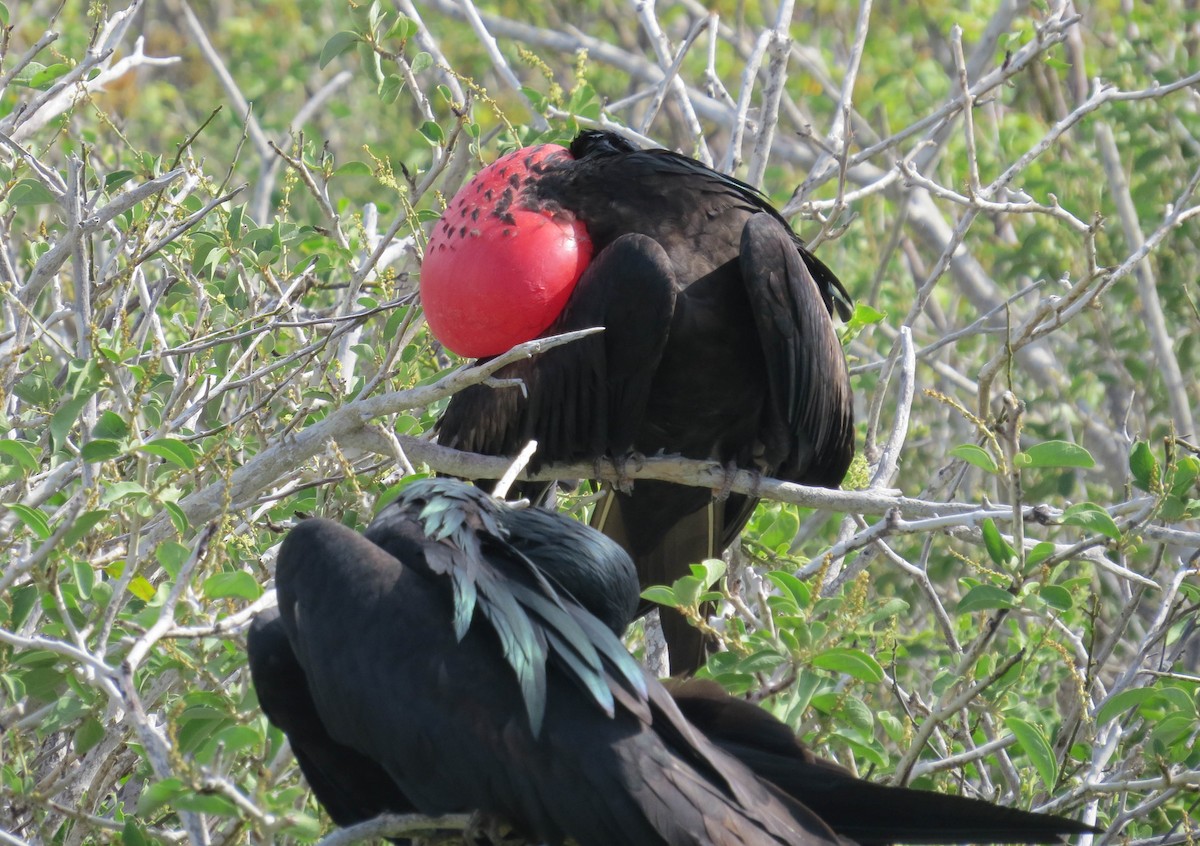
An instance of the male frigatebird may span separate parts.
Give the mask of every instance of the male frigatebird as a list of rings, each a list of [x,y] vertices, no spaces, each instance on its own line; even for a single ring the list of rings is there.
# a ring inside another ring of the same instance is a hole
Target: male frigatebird
[[[497,378],[522,381],[521,388],[471,387],[452,398],[439,425],[440,442],[466,451],[512,456],[536,438],[538,462],[592,460],[607,456],[621,464],[630,455],[675,454],[763,472],[787,480],[833,488],[841,482],[853,455],[853,417],[847,366],[831,320],[833,305],[849,299],[835,275],[812,255],[760,191],[672,151],[637,149],[615,133],[585,130],[567,149],[548,145],[517,150],[487,167],[457,194],[431,235],[422,270],[422,296],[431,329],[449,347],[468,355],[492,355],[533,336],[599,326],[606,331],[500,370]],[[757,499],[741,495],[715,498],[712,490],[643,480],[628,490],[611,490],[596,508],[593,524],[622,544],[634,556],[641,584],[669,584],[688,572],[688,565],[722,553],[748,521]],[[704,661],[703,637],[679,615],[667,610],[662,617],[674,673],[691,671]]]
[[[263,710],[287,735],[311,787],[337,823],[346,825],[386,812],[482,811],[543,842],[593,844],[859,843],[1054,842],[1059,834],[1092,831],[1083,824],[966,799],[870,784],[812,756],[781,722],[709,683],[691,682],[671,694],[637,666],[616,637],[634,614],[639,589],[631,560],[615,543],[580,523],[547,511],[509,509],[474,489],[448,479],[415,482],[371,524],[364,536],[328,520],[307,520],[291,532],[280,550],[276,574],[280,608],[256,618],[247,638],[251,672]]]

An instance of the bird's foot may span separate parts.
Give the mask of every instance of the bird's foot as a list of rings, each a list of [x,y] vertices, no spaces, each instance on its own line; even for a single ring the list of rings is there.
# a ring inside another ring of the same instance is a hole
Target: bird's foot
[[[633,493],[634,481],[630,474],[630,467],[636,472],[645,466],[645,457],[641,452],[632,451],[622,455],[614,456],[611,460],[616,473],[616,479],[612,485],[620,492],[626,494]],[[600,466],[603,459],[597,459],[597,476],[601,478]]]
[[[716,490],[714,497],[717,502],[724,502],[730,495],[738,472],[742,469],[733,461],[728,461],[723,464],[723,479],[720,488]],[[756,472],[756,485],[758,476]]]
[[[528,842],[526,838],[520,836],[514,831],[509,823],[498,816],[480,811],[476,811],[471,817],[462,835],[462,842],[471,846],[520,846]]]

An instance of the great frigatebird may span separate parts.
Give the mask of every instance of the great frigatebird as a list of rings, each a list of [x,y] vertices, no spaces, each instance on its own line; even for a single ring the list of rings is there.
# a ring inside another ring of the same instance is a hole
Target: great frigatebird
[[[284,730],[317,797],[340,825],[350,824],[384,812],[485,811],[550,844],[569,836],[582,844],[744,843],[1045,842],[1092,828],[1057,817],[1024,812],[969,799],[871,784],[813,756],[783,724],[758,707],[730,696],[712,683],[691,682],[670,692],[639,669],[615,637],[633,617],[639,589],[631,560],[615,543],[576,521],[540,509],[509,509],[459,482],[434,480],[414,483],[360,535],[330,520],[307,520],[290,533],[280,551],[275,579],[281,607],[256,619],[247,638],[251,672],[261,705],[271,721]]]
[[[853,415],[847,367],[831,318],[835,303],[848,304],[848,294],[833,273],[812,255],[760,191],[687,157],[664,150],[639,150],[613,132],[585,131],[566,149],[545,145],[517,151],[491,165],[456,195],[432,234],[422,271],[422,295],[430,325],[444,342],[488,355],[536,335],[603,325],[605,332],[503,368],[496,377],[523,382],[522,388],[471,387],[452,398],[439,425],[441,442],[467,451],[514,456],[531,439],[537,439],[539,462],[666,454],[713,460],[792,481],[831,487],[841,483],[853,455]],[[715,498],[712,490],[641,480],[628,491],[611,490],[596,508],[593,523],[632,553],[642,585],[672,583],[699,560],[720,555],[746,525],[757,499],[741,495]],[[703,637],[679,615],[665,610],[662,620],[674,672],[689,672],[704,661]],[[522,321],[535,314],[533,335]],[[483,298],[495,286],[504,296]],[[520,282],[537,290],[526,296]]]
[[[835,844],[839,839],[809,810],[760,780],[690,726],[660,683],[645,673],[606,625],[553,585],[512,542],[501,518],[503,506],[475,488],[448,480],[424,480],[410,485],[396,502],[383,510],[363,535],[328,520],[308,519],[289,533],[279,553],[276,576],[280,623],[318,719],[334,743],[376,761],[405,802],[424,814],[477,811],[506,822],[535,842],[558,844],[570,839],[582,846],[621,844]],[[328,769],[322,769],[322,781],[338,780]]]

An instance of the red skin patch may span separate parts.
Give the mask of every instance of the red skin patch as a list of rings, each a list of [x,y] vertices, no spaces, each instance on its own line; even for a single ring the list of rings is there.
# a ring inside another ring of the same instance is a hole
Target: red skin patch
[[[447,348],[464,357],[491,357],[542,334],[562,311],[584,269],[592,258],[592,243],[582,222],[560,211],[556,214],[522,205],[521,189],[527,179],[538,177],[530,169],[549,160],[571,156],[565,148],[555,145],[541,145],[510,152],[479,172],[455,196],[432,231],[421,270],[420,291],[427,322],[435,337]]]

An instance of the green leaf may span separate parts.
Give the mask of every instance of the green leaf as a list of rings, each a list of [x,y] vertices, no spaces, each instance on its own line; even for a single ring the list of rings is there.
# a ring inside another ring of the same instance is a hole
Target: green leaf
[[[781,508],[767,529],[763,531],[759,539],[764,546],[777,551],[785,548],[791,544],[799,528],[799,518],[792,508]]]
[[[1111,696],[1101,705],[1096,714],[1095,721],[1098,726],[1103,726],[1114,718],[1139,705],[1157,696],[1157,691],[1152,688],[1138,688],[1136,689],[1125,690]]]
[[[37,509],[20,503],[14,503],[7,507],[15,514],[22,523],[41,539],[46,539],[52,534],[46,514]]]
[[[1172,713],[1165,716],[1154,724],[1150,736],[1150,749],[1157,754],[1166,755],[1181,739],[1195,731],[1195,720],[1190,714]]]
[[[202,591],[207,598],[218,598],[235,597],[253,601],[261,596],[262,589],[251,575],[244,571],[216,573],[206,579],[203,584]]]
[[[884,675],[883,670],[876,660],[863,651],[851,648],[837,647],[822,651],[811,660],[814,667],[848,675],[865,682],[876,683],[882,680]]]
[[[353,48],[360,39],[359,33],[349,31],[339,31],[329,38],[322,49],[319,60],[319,68],[323,69],[335,58]]]
[[[147,838],[133,816],[127,816],[124,820],[121,838],[122,846],[154,846],[154,841]]]
[[[1038,595],[1051,607],[1059,611],[1069,611],[1073,606],[1073,599],[1071,593],[1067,589],[1057,585],[1041,585],[1038,591]]]
[[[1160,695],[1169,710],[1186,715],[1194,719],[1197,714],[1197,704],[1191,693],[1179,687],[1169,686],[1160,689]]]
[[[39,466],[39,461],[32,451],[20,441],[10,439],[0,440],[0,454],[8,455],[22,468],[27,472],[32,472],[37,470]]]
[[[196,465],[195,458],[190,448],[182,441],[171,438],[160,438],[137,447],[138,450],[157,456],[185,469],[194,469]]]
[[[360,161],[349,161],[336,169],[332,175],[337,176],[346,175],[351,176],[365,176],[369,177],[373,175],[371,167]]]
[[[1200,475],[1200,460],[1192,456],[1183,456],[1176,464],[1171,481],[1171,492],[1173,496],[1182,498],[1189,494],[1196,480]]]
[[[28,617],[39,597],[39,592],[37,586],[32,584],[18,587],[11,591],[12,608],[8,624],[11,629],[19,629]]]
[[[791,597],[799,609],[807,608],[811,601],[811,593],[808,587],[798,578],[791,573],[780,570],[768,572],[766,577],[779,588]]]
[[[106,510],[100,509],[83,512],[77,517],[72,525],[63,536],[63,546],[70,546],[82,539],[99,523],[110,513]]]
[[[32,179],[21,179],[8,193],[7,200],[10,206],[35,206],[49,204],[56,202],[56,196],[39,181]]]
[[[648,587],[641,592],[640,596],[649,601],[672,608],[677,606],[677,604],[674,591],[670,587],[658,585]]]
[[[91,433],[94,438],[118,440],[127,436],[129,432],[128,424],[121,416],[110,410],[105,410],[101,414]]]
[[[388,74],[380,82],[378,88],[378,94],[381,100],[386,103],[391,103],[395,102],[403,91],[406,84],[404,79],[396,74]]]
[[[874,727],[873,713],[860,698],[851,695],[844,697],[840,705],[840,713],[853,726],[864,732],[871,732]]]
[[[769,672],[775,669],[786,660],[782,654],[772,649],[762,649],[744,659],[737,661],[736,668],[739,672],[746,673]]]
[[[1052,467],[1065,468],[1069,467],[1090,468],[1095,466],[1095,460],[1087,450],[1076,444],[1059,440],[1052,440],[1033,445],[1023,452],[1028,458],[1026,466],[1033,467]]]
[[[105,178],[105,190],[111,192],[126,182],[135,177],[135,172],[131,170],[120,170],[109,173]]]
[[[208,254],[204,257],[204,268],[209,270],[210,275],[216,270],[217,266],[223,263],[229,256],[229,251],[227,247],[215,247],[214,250],[210,250]]]
[[[379,0],[373,0],[368,10],[367,17],[368,25],[372,30],[376,29],[379,25],[380,20],[383,16],[383,10],[380,4]]]
[[[82,722],[74,732],[73,741],[74,753],[79,756],[83,755],[97,744],[105,735],[104,729],[100,721],[90,716]]]
[[[362,41],[356,47],[360,62],[368,80],[377,87],[383,78],[383,68],[380,56],[369,43]]]
[[[61,446],[70,432],[78,421],[82,410],[92,395],[88,390],[66,400],[55,413],[50,421],[49,428],[52,441],[56,447]]]
[[[999,532],[992,518],[986,518],[981,525],[982,536],[989,556],[994,563],[1001,567],[1009,565],[1016,554],[1015,551]]]
[[[393,38],[404,40],[408,38],[412,33],[416,31],[416,25],[414,21],[402,15],[397,18],[385,35],[384,38],[388,39]]]
[[[154,597],[156,593],[156,589],[148,580],[141,576],[135,576],[130,582],[129,587],[129,591],[135,596],[145,602],[150,602]]]
[[[178,504],[173,502],[164,502],[163,506],[171,520],[177,532],[181,534],[185,533],[188,529],[190,524],[186,514]]]
[[[147,495],[145,488],[136,482],[130,481],[122,481],[111,484],[105,488],[101,498],[104,503],[112,503],[128,497],[140,498]]]
[[[83,445],[79,452],[85,463],[94,463],[111,459],[120,456],[123,451],[120,444],[116,441],[104,439],[95,439]]]
[[[242,223],[245,216],[245,205],[241,206],[236,206],[230,210],[228,218],[225,225],[225,230],[230,239],[235,241],[239,238],[241,231]]]
[[[1062,521],[1063,525],[1072,525],[1079,526],[1089,531],[1102,534],[1114,540],[1120,540],[1120,531],[1110,515],[1099,505],[1089,502],[1085,502],[1070,507],[1064,511]]]
[[[713,558],[705,560],[697,564],[689,565],[692,572],[701,582],[704,589],[709,589],[725,575],[727,565],[720,559]]]
[[[906,601],[897,597],[893,597],[873,605],[861,618],[862,625],[869,625],[876,622],[894,617],[904,613],[910,608],[910,604]]]
[[[90,598],[95,581],[95,572],[87,561],[75,559],[68,562],[71,572],[79,591],[80,597],[86,600]]]
[[[855,302],[854,310],[846,324],[846,332],[857,332],[867,326],[877,323],[882,323],[883,318],[887,318],[887,314],[862,302]]]
[[[427,52],[419,52],[414,58],[412,62],[411,71],[415,74],[425,70],[433,65],[433,57]]]
[[[230,801],[219,795],[198,793],[186,793],[176,798],[172,805],[178,809],[200,813],[231,817],[237,816],[237,809]]]
[[[884,729],[890,739],[894,742],[899,742],[904,739],[905,732],[904,725],[896,715],[889,711],[880,710],[875,713],[876,720]]]
[[[433,121],[425,121],[418,129],[421,134],[434,146],[441,146],[444,142],[444,133],[440,125]]]
[[[1026,563],[1029,568],[1035,567],[1055,553],[1057,548],[1055,544],[1050,542],[1043,541],[1036,544],[1029,552],[1026,557]]]
[[[699,577],[689,575],[679,578],[673,583],[672,587],[676,602],[681,607],[688,607],[697,605],[700,600],[700,594],[705,589]]]
[[[1153,492],[1160,482],[1161,476],[1159,465],[1148,444],[1143,441],[1136,441],[1130,452],[1129,465],[1135,485],[1140,489],[1147,492]]]
[[[949,454],[990,473],[995,474],[999,472],[999,468],[991,454],[977,445],[971,444],[963,444],[950,449]]]
[[[1006,727],[1016,736],[1019,746],[1030,759],[1039,774],[1046,789],[1053,789],[1057,782],[1058,768],[1052,748],[1040,728],[1030,722],[1013,717],[1005,718]]]
[[[182,566],[191,554],[190,548],[173,541],[165,541],[156,548],[155,555],[156,559],[172,580],[177,579]]]
[[[1013,608],[1016,603],[1014,596],[1006,590],[992,585],[976,585],[969,590],[959,603],[956,610],[959,615],[980,611],[1003,608]]]
[[[10,15],[9,10],[6,4],[0,1],[0,25],[8,26],[10,23]]]
[[[254,747],[260,742],[260,735],[258,731],[248,726],[234,725],[223,729],[219,734],[218,738],[223,745],[228,755],[242,750]]]
[[[150,785],[140,794],[137,804],[137,813],[144,818],[183,792],[184,788],[181,780],[177,778],[168,778]]]
[[[51,87],[55,80],[68,73],[71,69],[71,65],[62,62],[52,64],[43,68],[31,76],[28,83],[30,87],[41,90],[45,90]]]
[[[250,248],[256,253],[279,248],[281,244],[278,232],[272,227],[252,227],[244,234],[240,240],[241,245]]]

